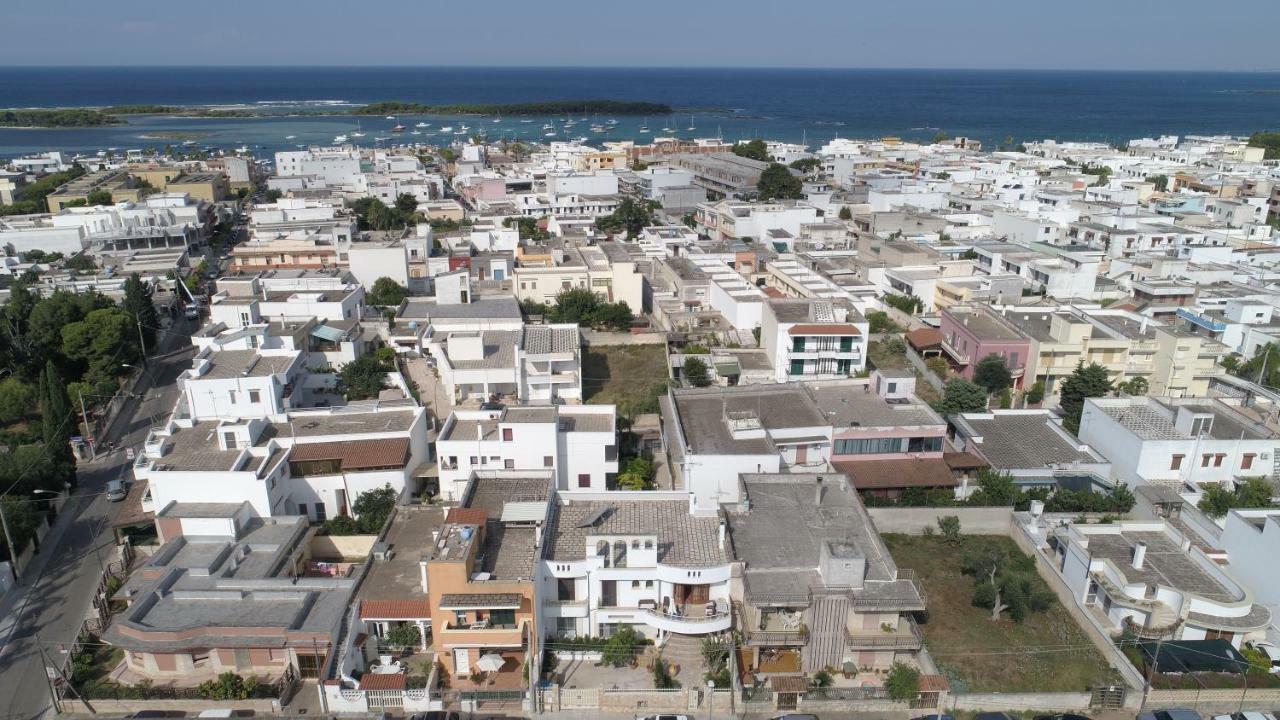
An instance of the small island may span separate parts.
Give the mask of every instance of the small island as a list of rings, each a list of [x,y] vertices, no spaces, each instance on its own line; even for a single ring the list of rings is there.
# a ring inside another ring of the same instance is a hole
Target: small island
[[[24,109],[0,110],[0,127],[27,128],[68,128],[104,126],[121,124],[125,121],[96,109],[71,108],[73,109]]]
[[[429,114],[440,115],[530,115],[593,114],[630,116],[671,114],[674,110],[668,105],[660,103],[596,99],[496,104],[476,104],[472,103],[433,105],[420,103],[388,101],[371,104],[352,109],[350,114],[361,115]]]

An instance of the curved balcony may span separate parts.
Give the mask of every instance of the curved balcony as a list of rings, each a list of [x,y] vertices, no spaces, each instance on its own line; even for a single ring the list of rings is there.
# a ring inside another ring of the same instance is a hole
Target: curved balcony
[[[636,613],[636,617],[643,620],[651,626],[661,630],[682,634],[703,634],[728,630],[732,621],[731,614],[727,612],[719,612],[703,616],[676,615],[663,612],[659,609],[643,608]]]

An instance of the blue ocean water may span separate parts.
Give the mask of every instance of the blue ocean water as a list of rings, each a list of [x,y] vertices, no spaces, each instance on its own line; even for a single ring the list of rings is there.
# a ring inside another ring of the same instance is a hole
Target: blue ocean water
[[[357,68],[36,68],[0,67],[0,107],[56,107],[143,103],[186,105],[255,105],[330,107],[337,113],[349,104],[394,100],[434,103],[507,102],[599,98],[661,102],[678,108],[675,117],[618,118],[606,139],[644,138],[656,135],[722,136],[730,140],[757,136],[820,144],[836,136],[930,138],[939,131],[978,138],[991,146],[1011,137],[1016,141],[1046,138],[1119,141],[1146,135],[1227,133],[1240,134],[1280,127],[1280,74],[1039,71],[768,69],[478,68],[361,67]],[[122,127],[56,130],[0,129],[0,157],[51,148],[74,151],[159,146],[186,139],[216,147],[259,146],[266,151],[322,142],[356,129],[355,119],[337,116],[252,119],[135,118]],[[431,122],[417,137],[406,133],[397,141],[440,142],[426,133],[441,125],[484,127],[490,135],[541,139],[547,117],[523,124],[516,118],[398,118],[399,123]],[[380,118],[361,118],[365,145],[388,135],[391,123]],[[606,138],[588,133],[588,121],[566,131],[557,124],[557,137]],[[646,122],[652,133],[638,132]]]

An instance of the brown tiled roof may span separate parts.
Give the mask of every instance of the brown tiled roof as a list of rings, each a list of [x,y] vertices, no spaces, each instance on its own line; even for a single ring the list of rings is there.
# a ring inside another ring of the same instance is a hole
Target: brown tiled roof
[[[918,686],[919,692],[944,692],[949,691],[949,684],[945,676],[939,675],[930,675],[923,674],[919,676]]]
[[[776,288],[772,287],[765,287],[761,289],[767,297],[776,298],[784,298],[787,296],[785,294]]]
[[[360,690],[403,690],[406,686],[405,675],[401,673],[378,674],[370,672],[361,676],[360,683]]]
[[[291,461],[341,460],[343,471],[354,471],[362,469],[399,466],[404,466],[409,456],[409,438],[391,438],[389,439],[361,440],[342,442],[328,442],[297,444],[293,446],[290,457]]]
[[[843,323],[835,323],[831,324],[797,324],[788,329],[788,335],[802,335],[806,336],[817,335],[859,335],[861,334],[857,327],[851,324]]]
[[[807,679],[803,676],[776,676],[769,677],[770,687],[773,692],[786,692],[790,693],[803,692],[807,692],[809,684]]]
[[[978,456],[968,452],[950,452],[943,455],[944,461],[951,470],[959,470],[976,469],[990,466],[987,462]]]
[[[873,489],[887,489],[909,487],[953,487],[960,484],[943,459],[905,459],[898,460],[881,460],[843,461],[833,463],[838,471],[845,473],[852,479],[854,487],[860,490]]]
[[[360,614],[361,619],[409,620],[431,618],[431,613],[428,601],[425,597],[420,599],[390,600],[365,600],[361,601]]]
[[[905,334],[905,338],[908,344],[914,349],[919,350],[940,345],[943,341],[944,337],[940,330],[932,328],[923,328],[911,331]]]
[[[487,510],[480,508],[451,508],[446,516],[445,522],[448,523],[466,525],[479,525],[483,526],[486,523],[488,516]]]

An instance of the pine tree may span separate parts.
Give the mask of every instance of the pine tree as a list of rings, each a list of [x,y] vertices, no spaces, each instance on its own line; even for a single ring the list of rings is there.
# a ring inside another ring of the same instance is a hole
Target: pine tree
[[[143,339],[146,343],[146,351],[153,351],[156,337],[156,329],[159,325],[158,314],[149,294],[139,278],[138,274],[134,273],[127,280],[125,286],[125,296],[123,307],[128,312],[135,323],[141,325]]]
[[[65,385],[52,361],[48,361],[41,379],[39,394],[42,406],[42,435],[45,451],[55,468],[55,475],[67,482],[74,482],[75,460],[69,443],[69,439],[76,427]]]
[[[1107,370],[1096,362],[1086,366],[1079,364],[1076,369],[1061,385],[1060,404],[1064,414],[1064,427],[1074,434],[1078,433],[1085,398],[1103,396],[1112,391],[1113,387]]]

